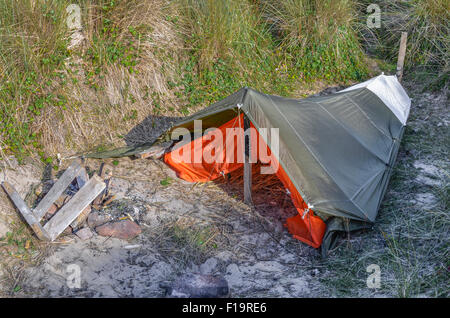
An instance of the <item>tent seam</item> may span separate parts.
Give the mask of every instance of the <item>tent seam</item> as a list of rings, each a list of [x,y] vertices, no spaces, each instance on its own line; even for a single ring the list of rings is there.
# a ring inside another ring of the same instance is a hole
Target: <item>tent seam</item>
[[[315,202],[316,210],[320,212],[320,210],[318,208],[320,208],[320,204],[331,202],[348,202],[352,204],[353,204],[359,208],[352,200],[348,199],[344,200],[321,200],[317,202]],[[361,220],[361,218],[360,216],[353,213],[349,212],[346,211],[347,215],[347,217],[349,217],[348,215],[350,215],[356,218],[358,218],[358,220]],[[324,213],[326,213],[325,211]]]
[[[357,190],[354,194],[351,199],[353,200],[361,191],[377,177],[381,173],[385,173],[386,169],[385,167],[384,169],[383,169],[379,171],[368,179],[368,181],[367,181],[359,188]]]
[[[345,94],[343,96],[348,99],[351,103],[357,107],[360,111],[369,121],[372,125],[384,135],[390,139],[392,140],[393,137],[388,135],[378,127],[362,109],[358,106],[356,102],[353,101],[350,97]]]
[[[266,95],[268,97],[272,104],[282,116],[293,130],[295,134],[305,146],[311,154],[313,157],[327,174],[340,190],[347,196],[345,192],[341,187],[331,175],[329,172],[323,165],[314,153],[305,142],[298,134],[294,127],[292,125],[276,105],[270,96]],[[368,216],[359,205],[354,202],[349,197],[350,202],[354,204],[366,218],[370,220]]]
[[[387,164],[387,162],[381,158],[381,157],[376,154],[364,144],[361,140],[356,137],[347,129],[345,125],[344,125],[331,114],[320,102],[316,102],[312,101],[312,102],[317,104],[335,120],[346,132],[364,148],[375,157],[385,164]],[[391,140],[392,140],[392,138],[388,138]]]

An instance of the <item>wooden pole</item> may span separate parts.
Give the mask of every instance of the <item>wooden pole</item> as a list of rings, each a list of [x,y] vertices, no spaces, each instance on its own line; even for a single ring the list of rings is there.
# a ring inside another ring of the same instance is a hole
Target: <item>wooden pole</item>
[[[251,146],[250,139],[251,134],[249,129],[250,127],[250,120],[244,115],[244,154],[244,202],[249,205],[253,205],[251,192],[252,186],[252,165],[250,161]]]
[[[407,37],[408,33],[406,32],[402,32],[401,36],[399,52],[398,57],[397,66],[397,70],[396,74],[399,82],[401,82],[403,74],[404,63],[406,51]]]

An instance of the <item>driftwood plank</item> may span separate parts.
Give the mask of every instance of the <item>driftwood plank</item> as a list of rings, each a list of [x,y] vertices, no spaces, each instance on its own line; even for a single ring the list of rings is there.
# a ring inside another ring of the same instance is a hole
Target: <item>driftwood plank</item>
[[[33,230],[39,239],[44,240],[48,240],[49,238],[46,232],[42,227],[38,220],[33,213],[26,204],[12,185],[5,181],[1,184],[3,188],[13,203]]]
[[[93,200],[102,192],[106,185],[99,176],[95,175],[69,200],[69,202],[64,205],[53,218],[44,225],[44,230],[48,233],[50,240],[54,240],[59,234],[63,232],[65,228],[71,224]]]
[[[51,206],[61,195],[75,178],[79,173],[81,168],[79,160],[74,160],[71,164],[50,190],[40,202],[34,210],[34,214],[39,221],[42,218]]]

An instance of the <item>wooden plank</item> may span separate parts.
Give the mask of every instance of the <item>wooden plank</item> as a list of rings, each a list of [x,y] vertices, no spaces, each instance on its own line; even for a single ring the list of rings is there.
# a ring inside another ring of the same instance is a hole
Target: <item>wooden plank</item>
[[[400,82],[401,82],[403,74],[404,63],[406,52],[407,37],[408,33],[406,32],[402,32],[401,36],[399,52],[398,56],[397,67],[397,72],[396,74],[399,81]]]
[[[68,227],[82,212],[103,190],[106,185],[99,176],[95,175],[68,201],[53,217],[53,218],[44,225],[44,229],[48,234],[52,241]]]
[[[42,227],[38,220],[30,209],[20,196],[13,186],[6,182],[5,180],[2,184],[3,188],[15,206],[21,214],[25,220],[30,226],[33,230],[39,239],[44,240],[48,240],[49,238],[46,232]]]
[[[81,168],[79,160],[74,160],[71,164],[50,190],[40,202],[34,210],[34,215],[36,216],[37,220],[41,220],[53,203],[57,200],[79,173]]]

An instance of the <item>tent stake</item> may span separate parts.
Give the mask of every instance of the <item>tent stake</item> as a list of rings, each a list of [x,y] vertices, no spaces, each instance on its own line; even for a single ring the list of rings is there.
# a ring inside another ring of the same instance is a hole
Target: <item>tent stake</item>
[[[397,70],[396,74],[399,82],[401,82],[403,74],[404,63],[406,51],[407,37],[408,33],[406,32],[402,32],[401,36],[399,52],[398,57],[397,66]]]
[[[250,121],[244,114],[244,148],[245,146],[244,161],[244,202],[249,205],[253,205],[252,198],[251,187],[252,189],[252,165],[250,161],[250,155],[251,151],[250,150],[251,146],[250,139]]]

